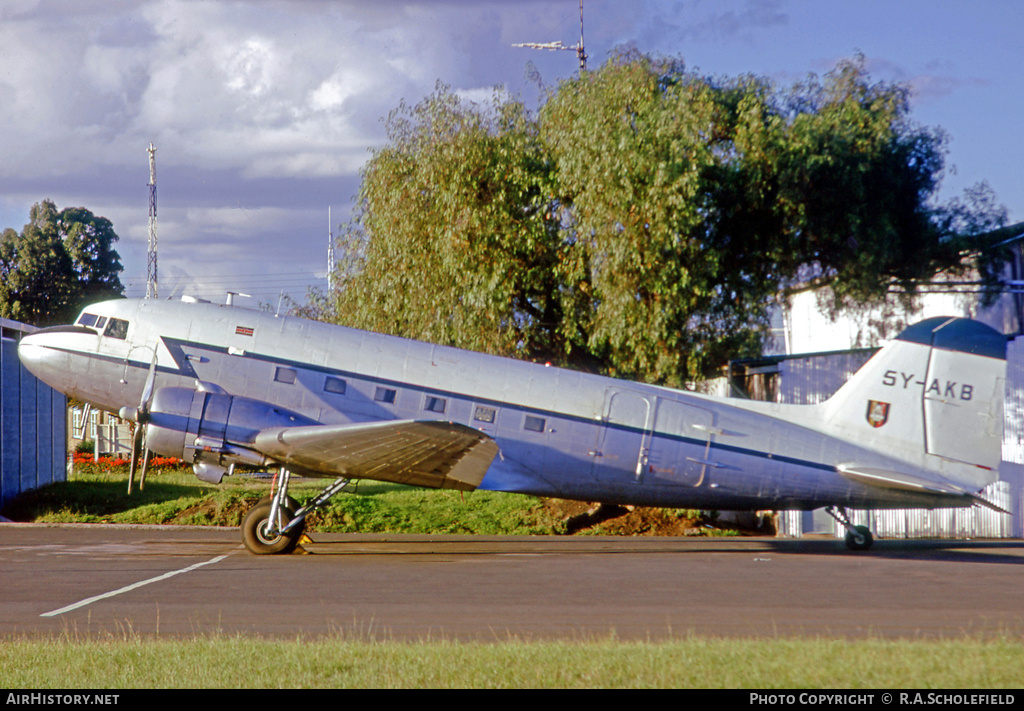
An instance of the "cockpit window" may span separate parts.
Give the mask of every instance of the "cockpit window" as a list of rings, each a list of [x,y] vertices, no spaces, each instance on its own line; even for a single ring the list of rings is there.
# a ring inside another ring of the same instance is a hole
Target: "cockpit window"
[[[104,332],[105,336],[122,340],[126,339],[129,323],[130,322],[120,319],[114,318],[110,318],[107,326]]]
[[[91,328],[98,332],[102,332],[109,319],[105,316],[100,316],[96,314],[88,313],[83,313],[79,318],[75,325]],[[122,335],[118,336],[108,331],[107,335],[113,335],[113,337],[124,339],[127,329],[127,322],[122,321],[123,327],[121,330]]]

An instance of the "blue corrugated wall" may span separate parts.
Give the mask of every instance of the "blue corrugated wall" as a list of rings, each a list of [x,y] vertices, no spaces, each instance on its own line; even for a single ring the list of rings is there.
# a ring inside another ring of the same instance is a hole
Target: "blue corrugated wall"
[[[31,375],[21,364],[17,356],[17,339],[4,337],[0,341],[0,506],[21,493],[53,482],[66,480],[67,441],[66,432],[66,398]],[[11,329],[3,329],[16,336],[21,334]]]

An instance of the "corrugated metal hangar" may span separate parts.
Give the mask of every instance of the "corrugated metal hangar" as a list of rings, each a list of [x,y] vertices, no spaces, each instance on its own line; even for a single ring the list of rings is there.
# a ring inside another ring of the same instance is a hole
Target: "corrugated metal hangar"
[[[0,506],[21,493],[50,483],[66,480],[67,454],[66,419],[66,398],[31,375],[20,363],[17,353],[17,346],[22,335],[32,332],[35,328],[7,319],[0,319],[0,442]]]

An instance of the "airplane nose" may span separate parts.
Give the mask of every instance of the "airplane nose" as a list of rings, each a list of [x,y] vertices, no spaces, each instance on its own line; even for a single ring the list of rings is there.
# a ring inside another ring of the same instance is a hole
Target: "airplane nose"
[[[60,384],[61,376],[69,374],[69,362],[67,353],[54,347],[49,341],[48,334],[38,333],[24,336],[18,344],[18,356],[23,365],[35,376],[49,385],[56,387]]]

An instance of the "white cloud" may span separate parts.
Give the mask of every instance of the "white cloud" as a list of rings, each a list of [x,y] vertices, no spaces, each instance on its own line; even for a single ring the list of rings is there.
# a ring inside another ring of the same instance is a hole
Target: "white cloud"
[[[360,113],[366,105],[383,115],[410,83],[391,60],[400,49],[392,42],[397,34],[386,28],[364,33],[360,22],[323,22],[287,3],[199,3],[172,1],[142,2],[130,3],[132,21],[97,20],[96,13],[71,6],[58,21],[42,11],[12,17],[0,27],[0,94],[5,106],[5,130],[0,137],[5,172],[39,176],[68,171],[84,163],[121,164],[136,160],[137,146],[152,140],[165,149],[161,160],[207,168],[233,168],[254,176],[273,170],[320,175],[358,170],[352,147],[372,144],[375,138],[364,134],[368,123]],[[331,20],[343,20],[352,3],[332,7]],[[137,32],[137,43],[112,30],[116,28]],[[305,147],[304,155],[290,158],[282,153],[298,151],[299,143]],[[61,42],[51,41],[58,23]]]
[[[560,0],[244,0],[209,2],[193,0],[4,0],[0,6],[0,104],[5,112],[0,136],[0,180],[4,184],[5,214],[15,214],[47,196],[62,205],[81,204],[116,221],[127,272],[145,272],[147,144],[157,144],[160,182],[161,264],[215,271],[223,250],[254,262],[274,254],[275,265],[322,264],[321,232],[329,203],[339,223],[358,184],[357,171],[384,136],[383,118],[403,100],[414,106],[440,79],[468,100],[489,103],[495,85],[504,83],[531,101],[541,93],[523,78],[526,62],[537,65],[548,87],[577,69],[573,54],[512,48],[512,43],[559,40],[570,45],[578,39],[577,3]],[[704,52],[723,47],[758,72],[805,71],[818,56],[859,46],[857,42],[823,50],[790,33],[801,18],[824,16],[836,11],[813,4],[644,0],[633,3],[587,0],[587,47],[592,68],[602,63],[613,45],[636,40],[643,51]],[[925,68],[909,78],[927,105],[943,109],[953,102],[924,100],[954,90],[957,73],[900,54],[900,65]],[[784,64],[762,48],[755,57],[743,48],[748,36],[787,38]],[[284,213],[261,212],[243,227],[236,205],[292,207]],[[1001,82],[1012,76],[972,69],[959,73]],[[989,117],[1013,117],[1016,105],[988,107]],[[275,252],[284,233],[293,247],[286,253]],[[971,43],[970,58],[986,49]],[[1011,98],[1020,94],[1007,88],[1000,95]]]

